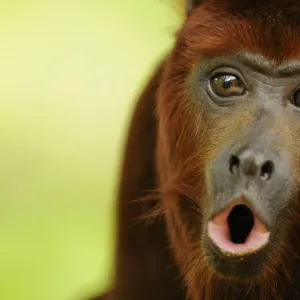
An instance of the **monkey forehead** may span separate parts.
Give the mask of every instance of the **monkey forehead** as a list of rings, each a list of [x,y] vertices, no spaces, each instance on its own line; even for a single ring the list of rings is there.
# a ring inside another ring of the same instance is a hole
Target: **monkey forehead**
[[[226,54],[234,52],[246,52],[254,54],[259,54],[273,62],[280,64],[288,60],[298,60],[300,57],[300,1],[289,1],[285,0],[279,1],[261,1],[261,3],[255,0],[251,1],[235,0],[231,1],[209,0],[200,5],[186,21],[182,29],[178,34],[177,47],[183,57],[189,58],[191,65],[199,56],[199,54],[205,54],[213,56]],[[283,4],[290,3],[284,9]]]
[[[279,62],[273,59],[269,59],[261,54],[256,54],[249,52],[238,52],[233,54],[231,53],[215,57],[203,55],[199,56],[199,65],[203,73],[212,71],[210,70],[218,67],[223,67],[224,65],[238,68],[242,67],[246,67],[250,70],[256,71],[256,73],[260,73],[265,75],[270,76],[275,79],[276,77],[281,78],[287,77],[288,78],[300,75],[300,59],[283,60]]]
[[[229,10],[235,12],[239,12],[247,10],[248,11],[253,10],[257,11],[258,10],[263,10],[267,8],[283,10],[290,10],[288,9],[294,10],[298,7],[299,9],[300,5],[300,4],[298,0],[202,0],[202,3],[208,4],[216,6],[221,6],[225,7]]]

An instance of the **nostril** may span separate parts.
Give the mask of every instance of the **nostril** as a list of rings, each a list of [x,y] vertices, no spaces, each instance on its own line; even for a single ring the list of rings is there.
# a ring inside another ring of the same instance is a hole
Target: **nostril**
[[[263,165],[261,169],[261,173],[260,175],[263,180],[269,180],[271,178],[272,174],[274,171],[274,165],[272,161],[266,161]]]
[[[240,161],[238,157],[233,155],[230,158],[229,165],[229,169],[232,174],[236,172],[239,167],[240,163]]]

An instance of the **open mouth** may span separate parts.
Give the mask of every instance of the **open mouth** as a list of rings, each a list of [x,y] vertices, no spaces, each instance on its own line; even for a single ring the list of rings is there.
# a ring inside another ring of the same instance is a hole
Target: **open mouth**
[[[240,201],[239,203],[235,202],[230,205],[223,211],[208,222],[208,235],[214,244],[223,252],[240,256],[250,254],[257,251],[267,244],[269,240],[270,233],[266,227],[251,207]]]

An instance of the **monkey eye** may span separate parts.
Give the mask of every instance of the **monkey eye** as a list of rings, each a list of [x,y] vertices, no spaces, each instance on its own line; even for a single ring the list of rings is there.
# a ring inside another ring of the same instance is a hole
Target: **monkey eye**
[[[291,100],[292,105],[296,106],[296,107],[300,108],[300,90],[298,90],[292,95]]]
[[[246,92],[246,87],[242,81],[236,76],[231,74],[216,74],[211,80],[211,86],[212,90],[217,96],[224,97],[243,96]]]

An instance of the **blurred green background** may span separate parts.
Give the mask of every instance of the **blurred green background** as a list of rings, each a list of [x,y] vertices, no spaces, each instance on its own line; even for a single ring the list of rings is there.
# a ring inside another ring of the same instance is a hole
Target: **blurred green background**
[[[116,184],[125,135],[131,111],[137,94],[141,89],[159,60],[172,47],[174,34],[182,19],[177,6],[170,0],[97,0],[76,1],[66,0],[12,0],[0,2],[0,34],[1,38],[0,59],[0,133],[1,140],[0,155],[0,299],[15,300],[76,300],[109,287],[113,262],[115,218],[114,211]]]

